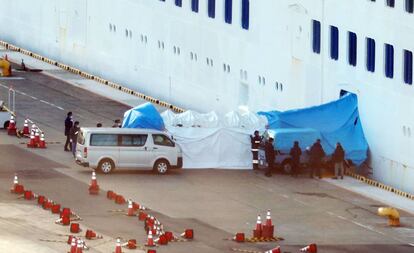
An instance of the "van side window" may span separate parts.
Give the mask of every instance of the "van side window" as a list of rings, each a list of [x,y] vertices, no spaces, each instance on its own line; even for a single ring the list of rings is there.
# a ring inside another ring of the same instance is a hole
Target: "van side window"
[[[147,135],[122,135],[121,138],[121,146],[144,146],[146,142],[147,138]]]
[[[174,147],[175,146],[173,142],[166,136],[161,134],[153,134],[153,138],[155,146],[156,145],[167,146]]]
[[[92,134],[91,136],[90,145],[93,146],[117,146],[118,144],[118,135],[114,134]]]

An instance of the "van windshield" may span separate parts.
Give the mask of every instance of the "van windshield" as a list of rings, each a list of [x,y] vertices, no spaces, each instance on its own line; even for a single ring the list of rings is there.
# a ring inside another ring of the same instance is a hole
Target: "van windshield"
[[[81,131],[80,132],[78,135],[77,142],[82,145],[86,144],[85,143],[85,140],[84,133],[85,132]]]

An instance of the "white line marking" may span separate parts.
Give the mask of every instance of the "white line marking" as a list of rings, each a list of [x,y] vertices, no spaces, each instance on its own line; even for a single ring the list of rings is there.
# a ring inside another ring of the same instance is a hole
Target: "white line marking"
[[[348,219],[342,216],[338,215],[336,217],[343,220],[348,220]]]
[[[43,100],[39,100],[40,102],[50,105],[52,104],[48,102]]]
[[[37,100],[39,99],[33,96],[29,96],[31,95],[28,96],[35,100]]]
[[[326,212],[326,213],[332,216],[335,216],[335,214],[329,211]]]
[[[61,110],[64,110],[64,108],[57,106],[55,107],[59,109]]]
[[[298,199],[292,199],[295,201],[305,206],[309,206],[309,204]]]
[[[281,196],[287,199],[289,199],[289,196],[284,194],[281,194]]]

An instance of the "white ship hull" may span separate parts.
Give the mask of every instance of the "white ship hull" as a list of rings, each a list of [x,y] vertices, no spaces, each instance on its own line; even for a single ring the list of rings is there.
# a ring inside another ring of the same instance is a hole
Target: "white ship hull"
[[[319,104],[338,98],[342,89],[358,94],[361,119],[370,149],[370,162],[374,178],[405,191],[414,192],[414,119],[411,115],[414,110],[414,87],[403,82],[402,49],[414,51],[414,15],[405,12],[399,1],[395,8],[385,7],[384,1],[336,0],[250,0],[250,25],[248,31],[241,27],[241,1],[233,0],[232,24],[224,23],[224,0],[216,0],[216,15],[214,19],[207,17],[207,1],[200,0],[199,13],[191,12],[190,1],[183,1],[183,7],[175,6],[174,1],[122,0],[81,0],[59,1],[55,0],[15,1],[0,0],[0,39],[122,84],[128,87],[186,108],[204,111],[228,112],[240,105],[248,105],[253,111],[275,109],[282,110]],[[394,79],[384,78],[384,43],[394,44]],[[337,26],[339,30],[339,61],[332,60],[329,56],[329,25]],[[376,39],[375,73],[366,71],[366,36]],[[347,61],[348,30],[358,35],[356,67],[349,65]],[[321,54],[312,53],[312,20],[321,21]]]

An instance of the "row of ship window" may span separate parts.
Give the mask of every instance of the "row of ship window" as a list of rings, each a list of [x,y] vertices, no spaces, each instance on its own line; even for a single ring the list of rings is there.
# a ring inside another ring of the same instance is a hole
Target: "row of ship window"
[[[414,11],[414,0],[405,0],[405,5],[404,3],[405,11],[409,13],[413,13]],[[386,7],[387,6],[393,8],[395,7],[395,0],[385,0]],[[376,2],[376,0],[369,0],[372,2]]]
[[[385,76],[390,79],[394,78],[394,46],[385,42],[384,47],[384,68]],[[412,51],[404,49],[403,52],[403,77],[404,83],[412,85],[413,81],[413,55]],[[370,72],[375,72],[376,43],[374,38],[366,37],[366,69]],[[357,41],[358,37],[356,33],[349,31],[347,32],[348,40],[347,54],[348,56],[348,64],[355,67],[357,64]],[[338,27],[330,26],[330,47],[329,54],[331,59],[335,60],[339,60],[339,32]],[[314,53],[320,54],[321,48],[321,23],[316,20],[312,20],[312,49]]]
[[[249,28],[250,0],[237,0],[241,2],[241,24],[242,28],[248,30]],[[229,24],[232,24],[233,18],[233,0],[224,0],[224,21]],[[207,0],[207,13],[208,17],[214,19],[216,15],[216,0]],[[186,0],[190,2],[191,10],[196,13],[200,12],[199,11],[199,0]],[[183,0],[174,0],[175,6],[182,7],[183,3]],[[167,0],[158,0],[164,2]]]
[[[248,77],[247,75],[247,71],[241,69],[240,72],[240,79],[247,81]],[[283,91],[283,84],[279,82],[275,82],[274,88],[278,91]],[[223,72],[228,73],[232,72],[229,64],[223,63]],[[173,46],[173,52],[176,56],[181,54],[181,48],[178,46]],[[198,54],[194,52],[190,52],[190,59],[193,61],[198,61]],[[141,43],[146,44],[148,43],[148,39],[147,35],[145,35],[141,34],[140,37]],[[264,76],[258,76],[258,81],[260,85],[266,85],[266,80]],[[215,66],[214,65],[214,62],[212,58],[207,57],[206,60],[206,64],[211,67]],[[165,49],[165,45],[163,41],[158,40],[157,45],[160,50],[164,50]],[[128,38],[132,38],[132,31],[127,29],[125,31],[125,36]],[[110,31],[116,32],[116,25],[112,24],[109,25]]]

